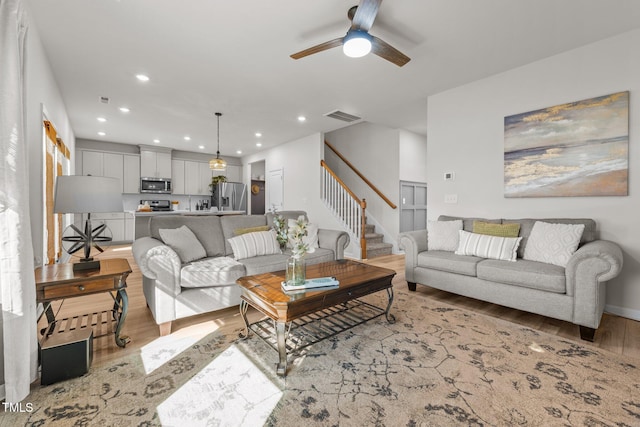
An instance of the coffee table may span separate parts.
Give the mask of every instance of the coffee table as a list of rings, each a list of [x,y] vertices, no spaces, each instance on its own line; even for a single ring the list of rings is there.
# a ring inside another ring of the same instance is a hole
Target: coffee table
[[[247,339],[252,331],[278,352],[279,356],[276,372],[281,376],[286,376],[288,356],[299,356],[304,349],[313,344],[380,316],[384,315],[389,323],[393,323],[396,318],[389,312],[393,301],[393,290],[391,282],[396,273],[392,270],[351,260],[340,260],[307,266],[306,273],[307,278],[334,276],[340,283],[338,287],[321,289],[312,289],[285,292],[281,287],[285,274],[284,270],[243,277],[237,280],[242,289],[240,312],[246,328],[240,337]],[[384,308],[373,305],[359,298],[383,290],[387,291],[388,303]],[[252,324],[248,322],[246,315],[249,306],[253,307],[264,314],[266,318]]]

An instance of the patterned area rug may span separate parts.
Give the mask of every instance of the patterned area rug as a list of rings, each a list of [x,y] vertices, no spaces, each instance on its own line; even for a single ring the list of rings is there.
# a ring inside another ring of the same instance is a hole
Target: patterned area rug
[[[93,367],[87,376],[35,389],[26,401],[33,403],[33,412],[0,414],[0,425],[57,426],[156,426],[346,426],[479,426],[483,425],[572,426],[640,426],[640,361],[628,358],[428,299],[424,294],[397,289],[392,311],[398,321],[390,325],[381,317],[312,346],[306,354],[290,363],[286,379],[274,376],[275,352],[255,336],[245,341],[237,339],[239,330],[221,328],[195,341],[163,339],[139,355],[130,356],[109,365]],[[369,302],[384,305],[385,293],[368,297]]]

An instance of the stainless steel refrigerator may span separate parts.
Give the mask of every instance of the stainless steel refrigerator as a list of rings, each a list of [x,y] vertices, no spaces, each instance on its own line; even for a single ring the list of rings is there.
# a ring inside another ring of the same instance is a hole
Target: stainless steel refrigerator
[[[211,205],[213,207],[217,207],[219,211],[244,211],[246,214],[247,202],[247,196],[246,185],[242,183],[232,182],[222,182],[214,186]]]

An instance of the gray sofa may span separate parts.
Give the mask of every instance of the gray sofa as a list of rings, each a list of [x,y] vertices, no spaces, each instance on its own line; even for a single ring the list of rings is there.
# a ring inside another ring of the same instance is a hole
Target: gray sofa
[[[472,232],[474,220],[500,224],[519,223],[521,240],[515,262],[461,255],[457,255],[453,252],[427,250],[428,238],[427,230],[400,233],[399,244],[405,252],[405,272],[409,290],[415,291],[417,283],[461,295],[566,321],[579,325],[582,339],[593,341],[595,332],[599,325],[605,304],[605,286],[607,281],[617,276],[621,270],[623,261],[621,249],[615,243],[597,239],[595,222],[590,219],[489,219],[440,216],[439,221],[463,220],[463,230]],[[578,248],[565,267],[546,263],[522,259],[527,244],[527,240],[536,221],[557,224],[584,224],[585,226]]]
[[[152,217],[149,223],[149,237],[143,237],[135,240],[132,246],[133,255],[143,275],[143,289],[147,304],[160,328],[160,335],[170,334],[173,320],[230,307],[240,303],[240,289],[236,282],[239,277],[273,271],[284,270],[289,254],[281,253],[234,260],[232,248],[227,239],[234,237],[241,229],[273,225],[273,214],[269,213],[265,215],[196,216],[167,215]],[[189,263],[182,263],[178,253],[162,242],[160,229],[176,229],[184,225],[188,226],[206,250],[206,257]],[[346,232],[336,230],[318,229],[318,249],[305,255],[306,264],[314,264],[343,258],[344,250],[350,241]],[[287,219],[307,214],[303,211],[278,212]]]

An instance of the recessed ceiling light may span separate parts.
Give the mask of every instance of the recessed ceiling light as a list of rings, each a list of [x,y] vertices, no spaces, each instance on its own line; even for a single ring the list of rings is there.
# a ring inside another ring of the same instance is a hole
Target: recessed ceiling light
[[[202,150],[203,149],[206,147],[203,145],[199,145],[198,148]]]
[[[255,135],[256,137],[260,137],[263,135],[259,132],[256,132]]]
[[[186,141],[190,141],[191,139],[191,137],[187,135],[188,136],[184,136],[184,140]]]
[[[298,120],[299,122],[303,122],[306,121],[306,117],[304,116],[298,116]]]
[[[242,154],[242,151],[241,150],[237,150],[236,153],[238,154]]]
[[[257,147],[261,147],[262,145],[263,144],[259,142],[257,143],[256,144]]]
[[[97,120],[100,122],[105,122],[107,121],[106,118],[102,117],[97,117]]]
[[[161,142],[160,141],[159,139],[154,139],[153,142],[157,144]]]
[[[120,107],[119,110],[124,113],[126,113],[130,112],[130,109],[126,107]]]
[[[97,134],[100,136],[105,136],[106,134],[105,132],[101,131],[100,130]]]
[[[136,77],[139,81],[143,82],[147,82],[151,79],[146,75],[142,74],[137,74]]]

